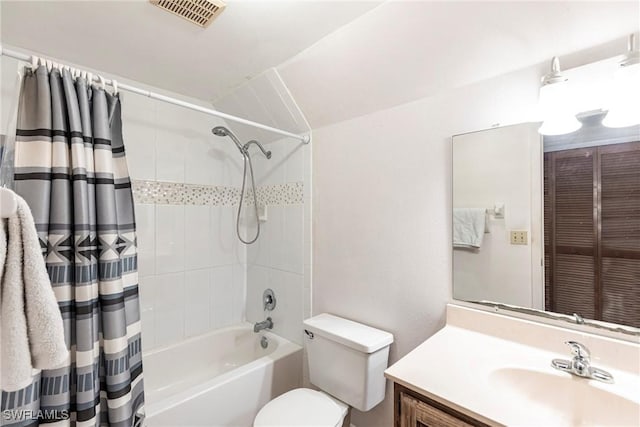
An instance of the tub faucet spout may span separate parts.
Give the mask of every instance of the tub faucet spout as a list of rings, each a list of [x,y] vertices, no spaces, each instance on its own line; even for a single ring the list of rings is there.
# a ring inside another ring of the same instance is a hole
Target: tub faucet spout
[[[258,322],[254,324],[254,328],[253,329],[256,334],[262,330],[269,329],[269,330],[273,328],[273,322],[271,318],[272,317],[267,317],[267,319],[261,322]]]

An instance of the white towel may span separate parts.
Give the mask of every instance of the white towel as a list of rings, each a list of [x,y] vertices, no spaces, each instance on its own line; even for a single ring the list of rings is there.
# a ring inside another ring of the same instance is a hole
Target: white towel
[[[453,246],[459,248],[480,248],[486,228],[486,210],[482,208],[453,208]]]
[[[27,204],[21,197],[17,196],[18,207],[16,214],[9,218],[1,220],[0,233],[0,287],[1,294],[0,387],[6,391],[13,391],[28,386],[31,382],[33,369],[54,369],[68,362],[69,354],[64,337],[63,320],[47,273],[32,214]]]

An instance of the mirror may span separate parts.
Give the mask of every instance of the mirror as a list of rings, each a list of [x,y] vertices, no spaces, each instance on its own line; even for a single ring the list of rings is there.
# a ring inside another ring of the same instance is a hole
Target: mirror
[[[572,134],[542,138],[537,131],[539,123],[527,123],[453,136],[453,299],[549,316],[553,313],[569,315],[579,323],[585,321],[602,327],[612,323],[629,327],[623,330],[640,335],[640,307],[640,126],[612,129],[602,126],[603,113],[599,111],[578,116],[584,126]]]

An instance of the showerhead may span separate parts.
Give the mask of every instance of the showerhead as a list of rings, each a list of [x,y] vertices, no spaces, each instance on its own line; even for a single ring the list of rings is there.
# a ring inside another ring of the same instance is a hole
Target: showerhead
[[[223,137],[227,136],[231,138],[238,148],[243,156],[248,156],[248,149],[251,144],[256,144],[268,160],[271,158],[271,151],[265,150],[261,144],[257,140],[252,140],[242,146],[236,136],[227,128],[223,126],[217,126],[212,129],[212,133],[217,136]]]
[[[217,126],[212,129],[212,133],[217,136],[221,137],[225,137],[226,136],[230,137],[243,156],[245,156],[246,155],[243,149],[243,147],[240,143],[236,136],[227,128],[223,126]]]
[[[217,126],[212,129],[212,133],[217,136],[223,137],[228,135],[229,133],[228,129],[222,126]]]

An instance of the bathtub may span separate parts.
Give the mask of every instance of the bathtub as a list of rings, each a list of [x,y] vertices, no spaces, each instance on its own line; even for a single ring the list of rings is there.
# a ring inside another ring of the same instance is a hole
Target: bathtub
[[[254,333],[249,323],[218,330],[165,347],[153,350],[143,355],[144,371],[146,425],[150,427],[161,426],[206,426],[249,427],[261,407],[276,396],[302,385],[302,348],[270,332]],[[268,348],[262,349],[260,342],[263,335],[268,338]]]

